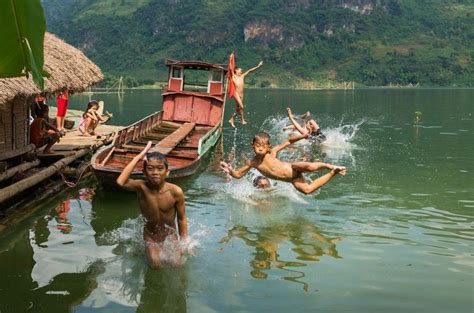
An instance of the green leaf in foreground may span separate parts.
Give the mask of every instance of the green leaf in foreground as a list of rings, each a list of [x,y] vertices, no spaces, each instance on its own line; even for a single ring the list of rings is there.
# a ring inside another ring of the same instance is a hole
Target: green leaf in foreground
[[[42,89],[44,85],[43,76],[42,78],[44,59],[44,36],[46,25],[43,10],[39,0],[0,0],[0,43],[0,78],[4,78],[24,76],[31,73],[36,84]]]

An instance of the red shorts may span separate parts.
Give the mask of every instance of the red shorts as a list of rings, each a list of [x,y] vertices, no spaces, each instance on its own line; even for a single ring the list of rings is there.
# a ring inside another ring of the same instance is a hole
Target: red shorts
[[[60,117],[64,117],[66,114],[68,104],[68,100],[59,98],[57,100],[57,116]]]

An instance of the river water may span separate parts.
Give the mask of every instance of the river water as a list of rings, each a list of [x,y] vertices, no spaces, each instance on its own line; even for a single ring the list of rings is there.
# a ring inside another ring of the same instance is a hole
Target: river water
[[[472,312],[474,307],[473,211],[474,207],[474,89],[378,89],[374,90],[327,91],[248,90],[246,96],[248,126],[235,129],[225,124],[223,141],[205,158],[198,174],[175,182],[185,190],[190,244],[183,268],[149,269],[146,264],[141,233],[142,223],[135,195],[118,191],[105,190],[92,178],[43,204],[28,218],[0,237],[0,312],[356,312]],[[322,147],[301,142],[282,152],[281,157],[287,160],[320,160],[346,166],[348,170],[346,177],[336,177],[319,191],[307,196],[297,193],[290,184],[273,182],[271,190],[256,190],[252,186],[253,171],[240,180],[232,180],[219,170],[218,163],[222,158],[240,166],[252,153],[250,142],[256,131],[265,130],[272,136],[272,143],[277,144],[289,135],[281,130],[288,122],[284,111],[290,105],[296,115],[309,110],[329,139]],[[106,102],[106,110],[114,113],[111,124],[126,125],[161,108],[160,92],[152,90],[128,91],[121,99],[114,94],[97,94],[92,97]],[[73,96],[71,108],[84,109],[88,96]],[[233,109],[233,102],[229,102],[226,111],[227,119]]]

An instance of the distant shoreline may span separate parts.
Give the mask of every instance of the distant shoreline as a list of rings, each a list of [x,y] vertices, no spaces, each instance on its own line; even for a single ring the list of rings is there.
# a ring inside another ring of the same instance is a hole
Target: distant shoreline
[[[411,86],[362,86],[353,88],[329,87],[307,88],[287,87],[283,86],[275,87],[266,87],[246,86],[246,89],[266,90],[289,90],[310,91],[333,90],[340,90],[344,91],[357,90],[378,89],[397,90],[415,90],[438,89],[474,89],[474,87],[462,86]],[[158,90],[162,89],[162,86],[142,85],[143,86],[131,87],[124,87],[123,90]],[[100,88],[92,88],[92,92],[97,91],[101,91],[108,90],[108,88],[98,87]],[[109,93],[114,93],[114,91],[110,91]]]

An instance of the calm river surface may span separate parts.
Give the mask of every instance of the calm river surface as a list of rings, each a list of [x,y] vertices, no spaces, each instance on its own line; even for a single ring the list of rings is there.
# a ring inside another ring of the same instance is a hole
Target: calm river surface
[[[0,235],[0,312],[335,312],[472,312],[474,308],[474,251],[473,247],[474,173],[474,90],[452,89],[427,89],[393,90],[318,91],[247,90],[246,99],[249,125],[233,130],[226,122],[223,140],[204,161],[199,174],[176,182],[184,189],[192,251],[182,268],[149,269],[146,264],[141,234],[142,224],[135,195],[123,192],[104,190],[92,179],[46,202],[28,219],[9,232]],[[220,159],[229,160],[240,166],[251,154],[250,140],[259,129],[269,132],[275,145],[287,136],[281,129],[286,125],[285,109],[289,104],[298,115],[310,110],[328,137],[328,143],[320,147],[300,142],[280,155],[286,160],[317,159],[347,166],[348,174],[344,177],[336,177],[318,193],[307,196],[295,192],[290,184],[276,183],[270,191],[255,190],[251,185],[252,172],[240,180],[230,180],[217,166]],[[126,125],[161,108],[160,91],[128,91],[121,100],[115,95],[93,95],[94,99],[105,100],[107,110],[114,113],[111,124]],[[72,98],[72,108],[83,109],[88,99],[85,95]],[[229,101],[225,116],[230,117],[234,104]],[[415,123],[416,112],[421,112],[421,122]]]

